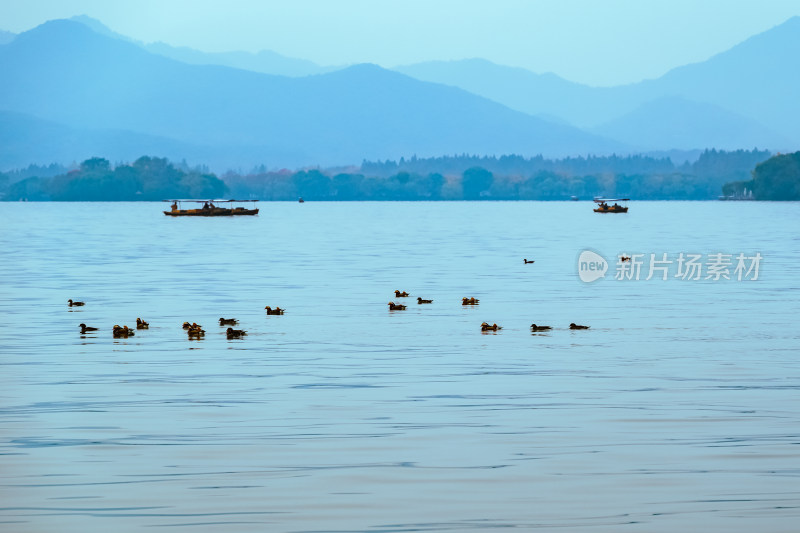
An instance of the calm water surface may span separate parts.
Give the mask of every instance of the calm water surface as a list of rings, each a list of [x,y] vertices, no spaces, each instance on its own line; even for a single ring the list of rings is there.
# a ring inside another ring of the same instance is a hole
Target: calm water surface
[[[259,217],[173,219],[160,214],[166,203],[0,203],[0,306],[0,532],[216,531],[357,532],[548,530],[580,532],[798,531],[800,510],[800,203],[635,202],[627,215],[594,215],[588,203],[306,203],[262,203]],[[577,277],[577,255],[587,247],[612,260],[618,253],[762,253],[758,281],[613,280],[584,284]],[[129,339],[112,339],[113,324],[134,325],[138,316],[152,325]],[[248,337],[228,341],[218,318],[235,316]],[[180,325],[187,320],[204,325],[206,339],[190,342]],[[388,312],[395,288],[410,292],[407,311]],[[483,320],[504,326],[497,334],[481,334]],[[548,334],[531,334],[531,322],[554,326]],[[264,306],[288,308],[285,316],[266,316]],[[81,337],[78,325],[83,322],[101,330]],[[476,308],[459,305],[465,295],[481,299]],[[592,326],[587,331],[569,331],[570,321]],[[67,308],[68,298],[86,301],[86,307]],[[416,296],[435,300],[432,305],[416,305]]]

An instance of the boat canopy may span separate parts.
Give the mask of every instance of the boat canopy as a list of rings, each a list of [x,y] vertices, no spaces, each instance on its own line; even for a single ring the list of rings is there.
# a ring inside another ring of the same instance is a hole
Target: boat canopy
[[[243,202],[257,202],[260,200],[254,200],[250,199],[246,200],[226,199],[210,199],[206,200],[190,199],[172,199],[168,200],[162,200],[165,202],[187,202],[204,203],[208,202],[215,203],[220,203]]]
[[[628,201],[631,199],[627,198],[594,198],[594,202],[599,203],[617,202],[622,201]]]

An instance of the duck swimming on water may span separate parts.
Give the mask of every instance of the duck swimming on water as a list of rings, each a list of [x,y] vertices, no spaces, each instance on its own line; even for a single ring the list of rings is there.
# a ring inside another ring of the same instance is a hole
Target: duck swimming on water
[[[149,327],[149,323],[144,321],[140,318],[137,318],[136,321],[137,325],[137,329],[148,329]]]
[[[430,304],[434,301],[431,299],[423,299],[420,297],[417,298],[418,304]]]
[[[281,309],[280,307],[275,307],[277,308],[273,309],[269,306],[266,306],[265,308],[267,312],[268,315],[283,315],[285,311],[285,309]]]
[[[548,331],[552,329],[552,327],[548,326],[539,326],[535,324],[531,324],[530,328],[531,328],[532,331]]]
[[[84,306],[85,304],[85,302],[77,301],[73,301],[72,299],[68,299],[68,304],[70,307],[75,306]]]
[[[223,318],[219,318],[219,324],[220,326],[227,325],[236,325],[238,322],[238,320],[234,318],[227,319]]]
[[[226,331],[227,338],[229,339],[240,338],[248,333],[245,332],[247,331],[241,330],[236,330],[230,327],[228,327]]]
[[[84,334],[88,332],[96,331],[99,329],[95,327],[90,327],[83,323],[82,322],[79,326],[81,329],[81,334]]]
[[[484,331],[497,331],[501,329],[502,329],[502,327],[497,325],[496,323],[495,323],[491,325],[484,321],[481,325],[481,330]]]
[[[462,305],[477,305],[479,304],[479,300],[473,297],[469,298],[466,297],[462,298]]]
[[[589,326],[580,325],[574,324],[576,323],[571,323],[569,327],[572,330],[578,330],[589,329]]]
[[[204,336],[205,332],[201,327],[194,322],[187,330],[187,334],[189,339],[194,339],[192,338],[198,339]]]
[[[406,305],[400,304],[396,304],[393,302],[389,302],[388,305],[390,311],[395,310],[404,310],[406,309]]]
[[[410,295],[405,291],[394,290],[396,297],[407,297]]]
[[[131,329],[126,325],[124,326],[114,325],[112,329],[112,333],[114,338],[126,338],[130,336],[135,336],[135,331]]]

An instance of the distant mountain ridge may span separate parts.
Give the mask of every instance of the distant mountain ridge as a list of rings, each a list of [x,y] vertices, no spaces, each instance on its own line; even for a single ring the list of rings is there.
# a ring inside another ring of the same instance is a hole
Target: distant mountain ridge
[[[336,70],[342,67],[324,67],[310,61],[287,57],[272,51],[265,50],[255,53],[235,51],[214,53],[202,52],[186,47],[174,47],[165,43],[159,42],[144,45],[145,49],[153,53],[189,64],[200,65],[218,65],[268,74],[294,77],[298,77],[324,73]]]
[[[329,72],[343,67],[325,67],[308,60],[288,57],[269,50],[264,50],[254,53],[240,51],[220,52],[204,52],[187,47],[173,46],[162,42],[144,43],[113,31],[98,20],[84,15],[70,17],[69,20],[81,23],[88,27],[98,34],[133,43],[152,53],[193,65],[217,65],[269,74],[296,77]]]
[[[175,161],[184,158],[195,161],[201,161],[215,150],[211,147],[193,145],[166,138],[122,130],[108,129],[91,129],[72,127],[20,113],[0,111],[0,169],[22,168],[34,162],[55,161],[67,164],[71,162],[79,162],[100,154],[112,161],[132,161],[144,154],[169,158]],[[229,164],[233,165],[237,162],[230,159]]]
[[[704,62],[688,65],[674,69],[657,80],[641,83],[641,90],[646,93],[674,94],[698,101],[712,103],[760,122],[772,130],[790,137],[794,143],[800,142],[800,101],[795,94],[800,83],[800,18],[796,16],[769,30],[754,36]]]
[[[582,126],[591,125],[593,119],[589,119],[588,124],[572,111],[574,105],[590,98],[593,92],[592,88],[566,80],[552,73],[538,74],[522,68],[499,65],[484,59],[474,58],[454,61],[431,61],[409,65],[394,67],[394,70],[418,79],[462,88],[478,95],[497,101],[517,110],[533,115],[551,115],[572,124]]]
[[[6,80],[0,87],[0,107],[78,129],[108,129],[167,139],[177,145],[214,147],[207,153],[217,161],[236,159],[243,165],[262,163],[279,166],[348,164],[366,159],[387,159],[415,153],[424,156],[463,152],[485,154],[513,153],[556,156],[578,153],[607,153],[626,149],[623,145],[569,126],[549,123],[459,89],[424,82],[372,65],[358,65],[327,74],[292,78],[212,65],[190,65],[151,53],[130,42],[97,33],[81,23],[56,19],[17,36],[11,43],[0,47],[0,69]]]
[[[756,146],[783,147],[792,145],[788,137],[777,134],[756,121],[713,104],[691,101],[678,96],[657,98],[641,105],[631,112],[590,130],[598,134],[625,142],[642,150],[654,150],[666,145],[675,149],[690,150],[698,146],[706,146],[711,139],[715,148],[727,150]]]
[[[545,155],[552,156],[670,150],[761,148],[788,151],[800,145],[800,99],[794,97],[800,78],[800,17],[795,17],[703,62],[679,67],[657,79],[616,87],[591,87],[567,81],[554,74],[539,74],[482,60],[433,61],[386,70],[374,65],[357,65],[336,70],[268,51],[209,53],[157,43],[145,44],[112,31],[96,19],[80,15],[68,21],[52,21],[19,35],[0,31],[0,68],[5,80],[0,86],[0,110],[21,114],[13,121],[1,114],[1,130],[9,134],[14,124],[22,128],[28,140],[37,128],[45,141],[12,153],[9,145],[0,148],[0,166],[28,154],[32,162],[50,163],[45,146],[57,152],[56,124],[66,128],[63,138],[76,140],[78,133],[94,141],[73,146],[104,146],[110,156],[160,145],[164,149],[152,154],[178,158],[183,154],[201,154],[217,165],[273,163],[278,166],[349,164],[365,159],[387,159],[416,154],[422,157],[452,153]],[[108,138],[130,146],[97,143],[99,131],[114,131]]]
[[[659,124],[651,124],[646,136],[653,142],[647,144],[661,149],[678,148],[669,144],[679,130],[694,131],[693,140],[709,147],[728,143],[729,136],[718,136],[714,132],[724,132],[727,123],[736,123],[735,115],[751,125],[739,138],[744,147],[786,148],[800,144],[800,100],[795,95],[800,79],[800,18],[794,17],[703,62],[675,68],[660,78],[616,87],[591,87],[565,80],[554,74],[538,74],[522,69],[497,65],[485,60],[436,61],[396,67],[398,71],[419,79],[456,86],[533,115],[558,117],[577,126],[610,135],[601,125],[617,122],[643,106],[655,115],[668,116],[672,98],[680,98],[703,110],[695,119],[687,114],[679,128],[665,128],[662,135],[656,135]],[[727,116],[716,128],[707,128],[699,117]],[[630,137],[641,137],[636,131],[630,129],[625,137],[612,137],[624,142]],[[703,128],[710,131],[702,137],[696,133]],[[662,104],[667,105],[656,113],[655,108]]]

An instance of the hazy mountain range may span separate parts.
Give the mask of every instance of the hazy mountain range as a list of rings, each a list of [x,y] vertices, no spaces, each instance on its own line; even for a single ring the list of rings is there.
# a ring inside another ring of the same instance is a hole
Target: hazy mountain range
[[[436,61],[400,67],[396,70],[423,80],[454,85],[533,115],[557,117],[569,123],[622,141],[643,140],[632,144],[641,148],[654,149],[714,147],[719,148],[788,148],[800,145],[800,99],[796,98],[796,89],[800,84],[800,17],[793,17],[785,22],[703,62],[675,68],[658,79],[616,87],[591,87],[567,81],[553,74],[536,74],[524,69],[505,67],[481,59],[445,62]],[[745,127],[733,137],[728,130]],[[616,134],[625,127],[627,133],[621,138]],[[713,116],[714,126],[705,122]],[[676,113],[684,118],[677,121]],[[642,120],[646,115],[651,121]]]
[[[102,35],[127,41],[136,44],[153,53],[189,64],[202,65],[218,65],[282,76],[299,77],[339,70],[342,66],[321,66],[311,61],[284,56],[272,51],[264,50],[257,53],[238,51],[215,53],[202,52],[188,47],[176,47],[162,42],[144,43],[112,31],[98,20],[84,15],[79,15],[69,19],[83,24]]]
[[[702,63],[673,70],[657,80],[613,88],[595,88],[569,82],[551,74],[539,74],[477,60],[426,63],[389,70],[373,65],[357,65],[336,69],[268,52],[253,54],[238,52],[210,54],[160,43],[144,44],[113,32],[88,16],[50,22],[18,35],[0,33],[0,100],[0,169],[36,163],[67,162],[98,155],[114,160],[128,160],[146,154],[207,163],[215,168],[243,168],[262,163],[271,167],[356,164],[363,160],[464,153],[561,156],[712,147],[728,149],[757,147],[784,150],[799,144],[800,104],[793,95],[800,73],[796,52],[800,47],[800,18],[795,18]]]

